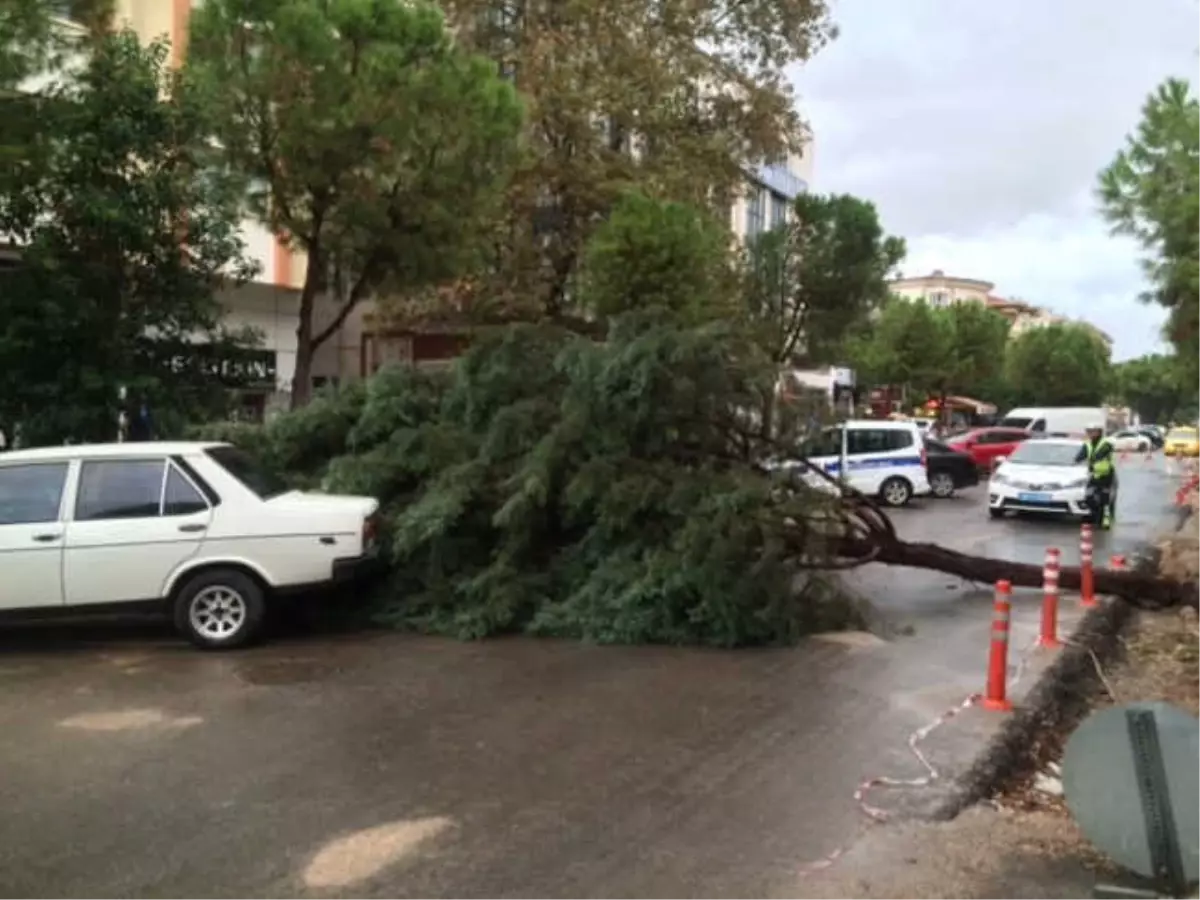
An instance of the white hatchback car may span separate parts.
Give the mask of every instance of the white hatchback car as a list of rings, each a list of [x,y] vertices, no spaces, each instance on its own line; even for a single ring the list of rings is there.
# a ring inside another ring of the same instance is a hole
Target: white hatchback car
[[[1087,464],[1075,461],[1082,446],[1082,439],[1033,438],[1018,445],[1011,455],[993,471],[989,484],[989,515],[997,519],[1009,511],[1067,515],[1083,519],[1090,514],[1085,498],[1088,479]],[[1116,499],[1114,486],[1113,504]]]
[[[199,647],[215,649],[242,646],[261,634],[270,601],[287,592],[353,579],[377,559],[375,498],[299,493],[262,469],[247,455],[231,445],[207,442],[148,442],[29,449],[0,455],[0,613],[96,613],[129,610],[147,604],[170,612],[178,629]]]

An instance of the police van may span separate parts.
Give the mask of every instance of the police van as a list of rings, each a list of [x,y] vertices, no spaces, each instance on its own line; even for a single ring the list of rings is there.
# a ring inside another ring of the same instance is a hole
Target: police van
[[[913,496],[927,494],[931,491],[927,476],[927,461],[924,440],[916,423],[909,421],[850,420],[844,423],[825,428],[801,444],[801,452],[812,466],[837,479],[840,474],[844,434],[846,467],[845,482],[862,493],[878,498],[886,505],[896,507],[905,506]],[[804,478],[815,487],[834,489],[827,480],[810,472]]]

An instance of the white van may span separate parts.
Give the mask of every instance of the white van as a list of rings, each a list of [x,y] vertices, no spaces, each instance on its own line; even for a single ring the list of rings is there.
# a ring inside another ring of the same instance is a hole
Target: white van
[[[1102,407],[1052,407],[1050,408],[1014,408],[996,426],[1024,430],[1032,434],[1054,435],[1075,437],[1083,435],[1089,425],[1096,424],[1106,425],[1107,411]]]
[[[878,497],[887,505],[897,507],[905,505],[913,496],[930,493],[926,469],[926,453],[923,438],[917,424],[911,421],[849,420],[844,425],[846,436],[847,483],[864,494]],[[801,450],[810,463],[836,479],[840,470],[843,424],[826,428],[802,444]],[[829,487],[829,483],[818,475],[811,474],[805,479],[815,487]]]

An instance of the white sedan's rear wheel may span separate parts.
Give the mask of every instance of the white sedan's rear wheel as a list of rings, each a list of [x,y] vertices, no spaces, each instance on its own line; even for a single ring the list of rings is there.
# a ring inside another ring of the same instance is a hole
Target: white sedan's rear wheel
[[[239,570],[228,568],[217,568],[199,572],[186,582],[177,594],[174,612],[176,628],[196,646],[209,650],[231,649],[247,645],[260,635],[265,622],[266,602],[262,588],[254,579]]]

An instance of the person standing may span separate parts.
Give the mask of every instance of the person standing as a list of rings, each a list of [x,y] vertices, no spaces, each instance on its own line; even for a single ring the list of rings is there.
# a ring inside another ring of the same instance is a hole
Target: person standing
[[[1104,434],[1104,428],[1101,424],[1092,423],[1087,427],[1085,440],[1076,457],[1076,463],[1087,462],[1089,482],[1099,493],[1101,506],[1101,529],[1110,529],[1115,513],[1114,493],[1116,485],[1116,475],[1114,445]]]

